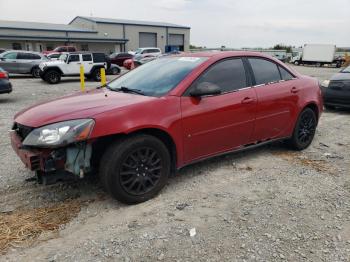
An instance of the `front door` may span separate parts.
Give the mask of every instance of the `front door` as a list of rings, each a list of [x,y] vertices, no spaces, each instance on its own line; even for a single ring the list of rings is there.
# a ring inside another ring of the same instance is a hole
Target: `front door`
[[[254,88],[256,91],[258,102],[257,109],[256,122],[254,136],[254,141],[262,141],[270,139],[278,138],[285,135],[285,131],[290,128],[292,116],[296,114],[296,106],[298,102],[298,91],[295,87],[295,81],[297,81],[292,74],[282,67],[271,60],[258,58],[249,58],[248,60],[252,68],[256,85]]]
[[[66,72],[64,72],[65,74],[70,75],[78,75],[80,72],[80,67],[82,63],[81,62],[80,55],[78,54],[70,54],[67,61],[67,66],[65,66],[65,68]]]
[[[250,143],[253,131],[255,118],[257,101],[255,91],[250,86],[246,73],[243,62],[240,58],[232,58],[217,62],[204,72],[192,85],[185,93],[181,100],[181,104],[183,128],[183,136],[185,155],[185,161],[188,163],[205,157],[234,149],[246,144]],[[218,95],[196,98],[190,96],[190,91],[202,83],[219,86],[222,92]]]
[[[3,55],[0,60],[0,67],[1,67],[6,71],[10,73],[18,73],[17,55],[17,52],[8,52],[10,53],[3,54]]]

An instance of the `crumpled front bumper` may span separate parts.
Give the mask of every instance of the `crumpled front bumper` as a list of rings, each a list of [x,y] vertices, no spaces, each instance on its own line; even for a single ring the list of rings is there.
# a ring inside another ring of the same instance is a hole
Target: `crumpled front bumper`
[[[65,167],[65,158],[64,154],[61,155],[54,151],[50,149],[41,149],[43,150],[35,149],[28,149],[24,148],[20,136],[14,131],[10,131],[11,144],[13,149],[27,168],[33,171],[52,172],[50,171],[63,170]]]

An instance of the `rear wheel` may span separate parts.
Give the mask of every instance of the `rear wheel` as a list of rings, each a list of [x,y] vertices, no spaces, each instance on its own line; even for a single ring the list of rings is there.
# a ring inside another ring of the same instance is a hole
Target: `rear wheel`
[[[312,142],[316,131],[317,123],[317,119],[315,113],[312,109],[308,108],[305,108],[301,113],[296,123],[292,138],[288,141],[290,145],[293,149],[300,150],[306,149]]]
[[[134,204],[146,201],[154,197],[165,185],[169,176],[171,163],[169,151],[163,143],[158,139],[149,135],[136,135],[123,140],[111,146],[105,153],[101,160],[100,177],[102,183],[104,187],[113,197],[122,202],[129,204]]]
[[[31,72],[31,73],[34,78],[40,78],[40,68],[38,67],[34,67]]]
[[[96,69],[92,72],[91,77],[94,81],[99,82],[97,81],[101,81],[101,69],[99,68],[97,69]]]
[[[120,69],[116,67],[113,67],[111,70],[112,75],[118,75],[120,73]]]
[[[45,81],[46,81],[51,84],[56,84],[60,82],[61,78],[61,74],[58,72],[54,70],[50,70],[45,73]]]

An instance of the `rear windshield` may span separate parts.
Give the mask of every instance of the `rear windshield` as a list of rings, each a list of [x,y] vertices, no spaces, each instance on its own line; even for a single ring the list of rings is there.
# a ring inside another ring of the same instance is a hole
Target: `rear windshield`
[[[123,87],[136,90],[148,96],[154,96],[159,97],[165,94],[174,88],[195,68],[208,59],[204,57],[166,57],[164,58],[160,58],[143,65],[135,69],[115,80],[109,83],[108,87],[113,90],[117,90]]]

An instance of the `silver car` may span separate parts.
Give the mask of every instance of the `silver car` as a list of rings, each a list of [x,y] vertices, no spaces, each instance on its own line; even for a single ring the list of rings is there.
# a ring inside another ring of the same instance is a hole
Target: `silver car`
[[[3,69],[9,73],[18,74],[32,74],[36,78],[40,78],[40,72],[39,65],[41,62],[48,61],[47,57],[40,53],[27,51],[17,50],[11,50],[0,54],[0,65]]]

